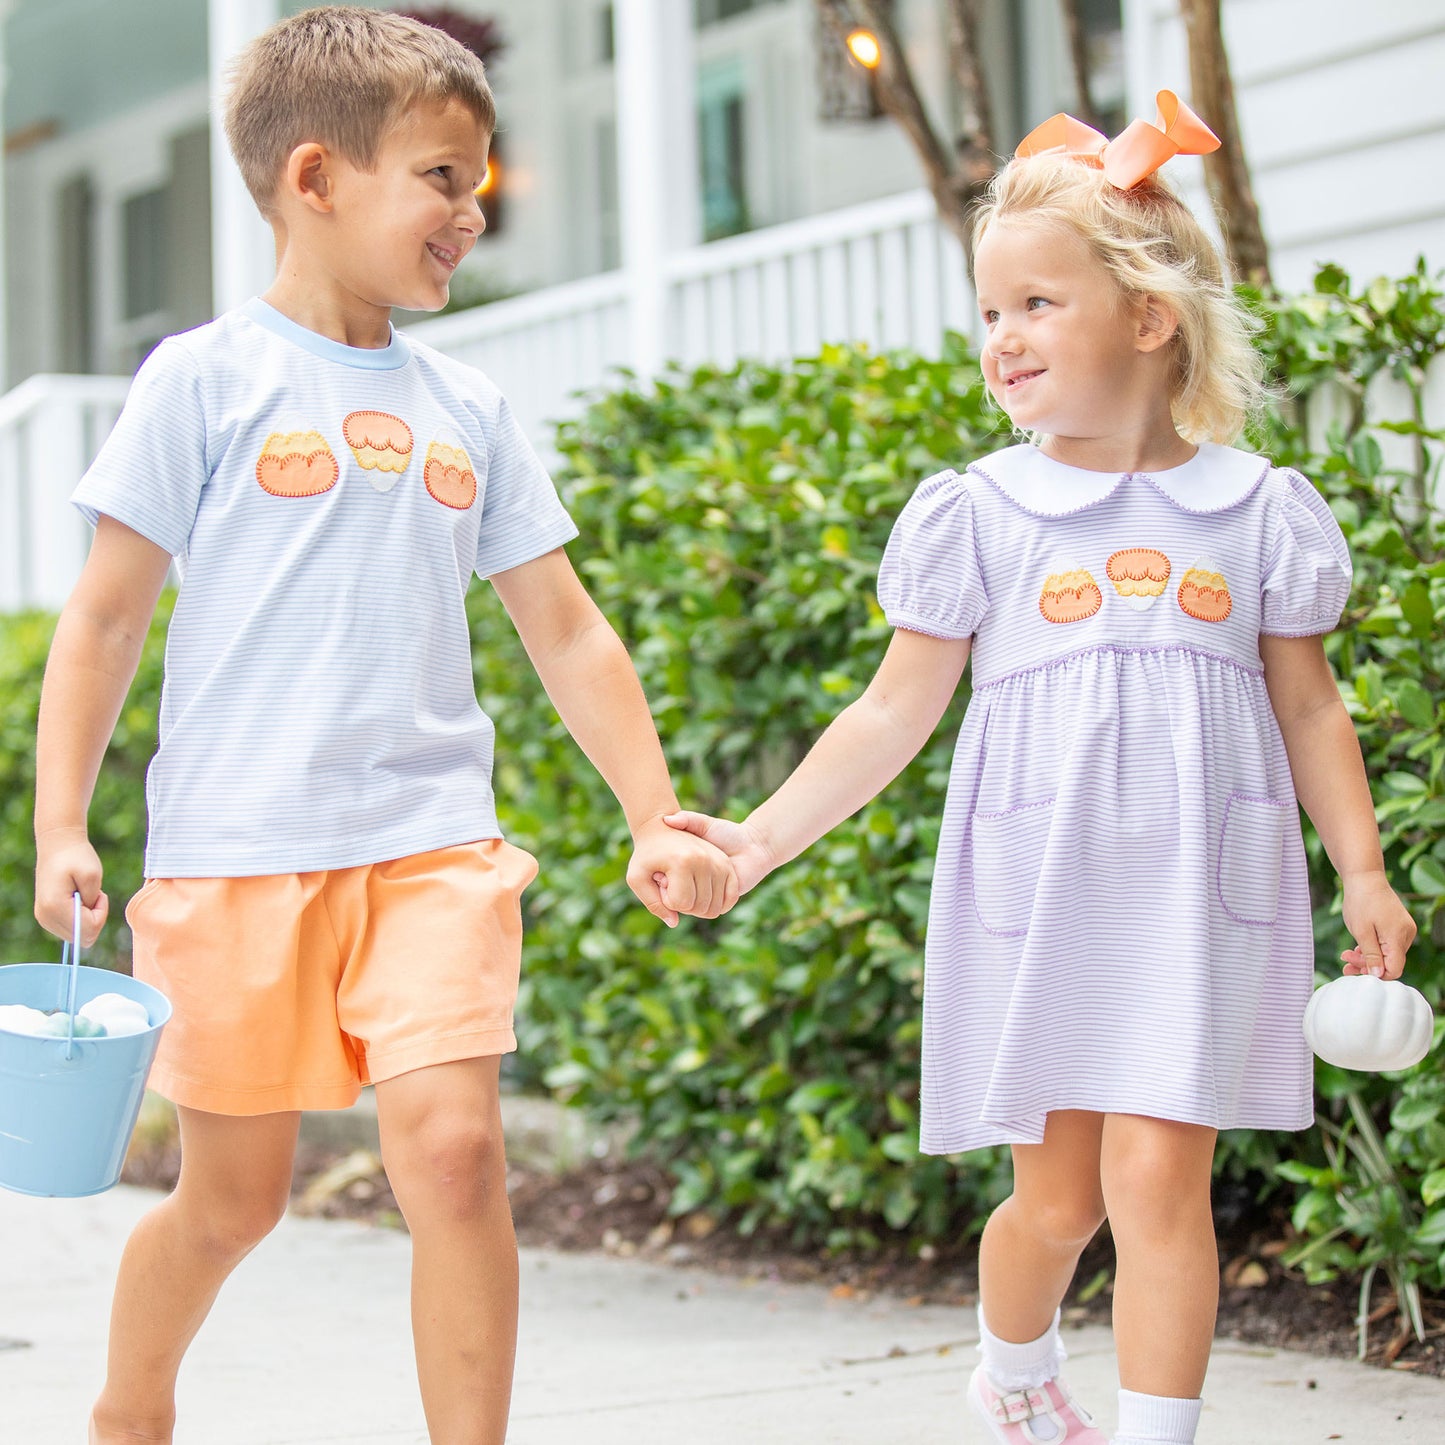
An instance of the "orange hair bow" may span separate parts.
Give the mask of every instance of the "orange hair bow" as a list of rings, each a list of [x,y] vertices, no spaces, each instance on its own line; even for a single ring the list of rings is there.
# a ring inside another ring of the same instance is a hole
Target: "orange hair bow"
[[[1199,117],[1171,91],[1161,89],[1156,96],[1157,113],[1154,125],[1136,118],[1112,141],[1089,125],[1062,112],[1041,123],[1021,141],[1015,153],[1019,159],[1048,154],[1065,155],[1104,172],[1106,178],[1119,189],[1132,189],[1177,154],[1205,155],[1219,148],[1221,141]]]

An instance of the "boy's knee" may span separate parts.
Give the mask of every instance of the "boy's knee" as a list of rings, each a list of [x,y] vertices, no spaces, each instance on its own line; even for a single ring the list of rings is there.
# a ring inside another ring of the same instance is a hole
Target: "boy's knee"
[[[393,1146],[386,1161],[389,1177],[404,1214],[408,1209],[460,1219],[472,1218],[485,1211],[499,1195],[505,1199],[505,1154],[501,1131],[493,1122],[478,1118],[439,1117],[421,1124]]]
[[[193,1201],[178,1193],[178,1203],[184,1212],[192,1240],[199,1249],[217,1258],[237,1261],[257,1246],[277,1225],[285,1214],[290,1189],[274,1186],[238,1195],[234,1194],[221,1201]]]

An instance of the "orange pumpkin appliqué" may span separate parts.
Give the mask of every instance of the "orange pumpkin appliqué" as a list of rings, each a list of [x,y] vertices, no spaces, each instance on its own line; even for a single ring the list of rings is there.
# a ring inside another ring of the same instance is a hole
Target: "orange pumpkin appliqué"
[[[349,413],[342,424],[345,439],[358,465],[364,469],[399,474],[405,471],[409,464],[413,448],[413,436],[410,428],[402,419],[383,412],[363,410]]]
[[[461,510],[469,509],[475,501],[477,493],[477,479],[471,459],[463,447],[433,440],[428,447],[423,472],[426,489],[435,500],[449,507]]]
[[[324,436],[315,430],[276,432],[267,437],[256,464],[256,478],[263,490],[276,497],[303,497],[319,495],[335,485],[339,476],[338,462]]]
[[[1039,601],[1040,614],[1050,623],[1065,624],[1083,620],[1097,613],[1102,605],[1102,593],[1091,573],[1081,568],[1049,575],[1045,580]]]
[[[1162,552],[1152,548],[1136,547],[1119,550],[1110,556],[1106,564],[1106,574],[1120,598],[1131,607],[1141,609],[1149,607],[1165,591],[1171,568],[1168,557]]]
[[[1178,591],[1179,606],[1186,614],[1198,620],[1211,623],[1223,622],[1231,614],[1232,600],[1224,574],[1195,566],[1185,573]]]

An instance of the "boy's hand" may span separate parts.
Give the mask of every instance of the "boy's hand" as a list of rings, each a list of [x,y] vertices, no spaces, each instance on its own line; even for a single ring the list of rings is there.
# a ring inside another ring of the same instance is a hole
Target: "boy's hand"
[[[634,835],[634,850],[627,874],[628,884],[647,908],[671,927],[676,926],[680,914],[709,918],[717,917],[732,907],[739,895],[735,870],[724,854],[706,842],[667,828],[659,816],[641,825]]]
[[[1384,874],[1372,872],[1343,878],[1343,916],[1347,928],[1357,945],[1341,954],[1345,975],[1366,974],[1393,979],[1399,978],[1404,968],[1406,952],[1416,936],[1417,926],[1412,916],[1389,885]]]
[[[737,823],[692,811],[681,811],[665,816],[664,820],[670,828],[701,838],[730,858],[736,873],[739,896],[748,892],[776,866],[772,853],[759,832],[749,822]]]
[[[108,897],[101,889],[102,865],[83,828],[56,828],[37,836],[37,858],[34,914],[38,922],[49,932],[65,941],[73,938],[73,894],[78,891],[81,896],[81,939],[83,947],[90,947],[98,937],[108,917]]]

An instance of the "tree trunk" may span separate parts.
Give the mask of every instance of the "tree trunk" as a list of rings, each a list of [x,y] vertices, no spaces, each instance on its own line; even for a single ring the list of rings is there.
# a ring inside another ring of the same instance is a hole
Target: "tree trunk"
[[[890,6],[880,0],[817,0],[819,11],[831,32],[842,45],[853,28],[861,26],[872,32],[879,43],[880,61],[871,78],[880,108],[903,129],[919,159],[941,219],[968,250],[973,206],[993,175],[995,168],[986,85],[977,50],[977,0],[950,0],[950,55],[964,109],[963,130],[952,145],[945,143],[929,115],[896,28]]]
[[[1230,68],[1222,31],[1221,0],[1180,0],[1188,41],[1192,104],[1221,138],[1221,148],[1204,158],[1207,185],[1219,213],[1233,279],[1264,288],[1271,285],[1268,253],[1241,140]]]
[[[1102,124],[1093,103],[1090,84],[1090,70],[1086,31],[1078,0],[1061,0],[1069,38],[1070,54],[1077,99],[1077,118],[1098,130],[1102,130]]]

